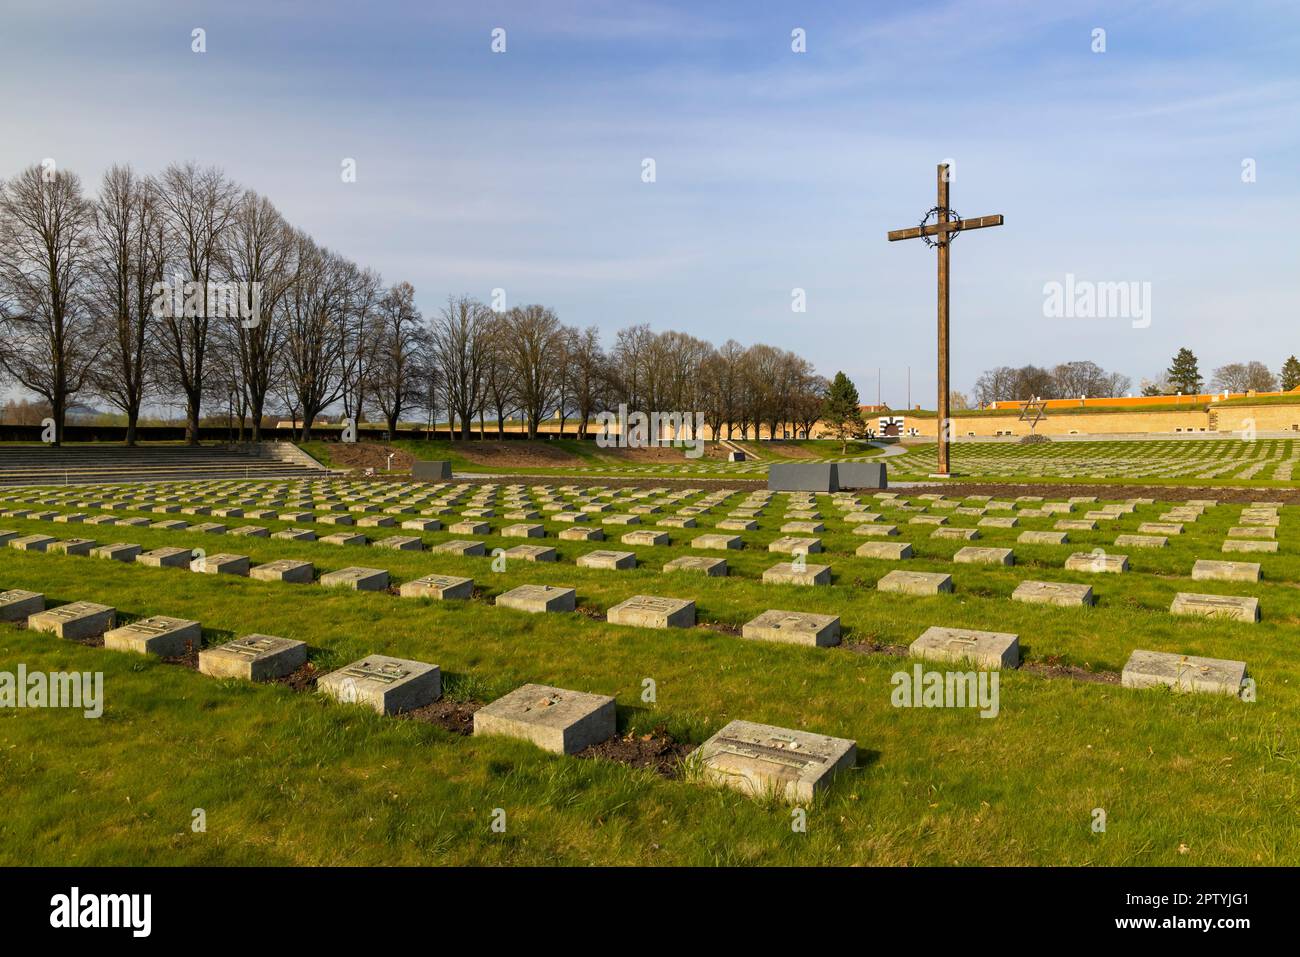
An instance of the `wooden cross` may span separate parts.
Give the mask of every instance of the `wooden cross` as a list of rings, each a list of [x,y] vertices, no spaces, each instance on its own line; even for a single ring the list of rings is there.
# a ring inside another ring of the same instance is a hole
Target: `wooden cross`
[[[954,235],[962,231],[1003,225],[1004,219],[1000,214],[968,219],[952,219],[949,204],[949,164],[939,164],[937,168],[937,191],[936,222],[888,232],[887,237],[890,242],[924,237],[932,240],[938,249],[938,393],[937,416],[938,465],[936,477],[946,477],[950,474],[949,461],[950,419],[949,384],[949,246]]]

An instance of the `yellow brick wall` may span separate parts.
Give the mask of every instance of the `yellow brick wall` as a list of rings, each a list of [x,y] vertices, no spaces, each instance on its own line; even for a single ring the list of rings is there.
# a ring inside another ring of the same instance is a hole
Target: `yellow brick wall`
[[[1146,412],[1140,411],[1088,414],[1050,415],[1039,423],[1034,432],[1049,436],[1065,435],[1073,433],[1095,435],[1131,433],[1168,434],[1191,431],[1195,432],[1215,430],[1226,433],[1249,428],[1252,419],[1254,429],[1261,432],[1300,429],[1300,404],[1292,405],[1245,405],[1188,409],[1184,411]],[[995,436],[1000,431],[1023,437],[1030,434],[1029,423],[1018,419],[1018,415],[994,416],[963,416],[958,412],[954,417],[954,437],[960,439],[972,433],[976,436]],[[937,419],[907,417],[907,428],[917,428],[921,437],[934,439]]]

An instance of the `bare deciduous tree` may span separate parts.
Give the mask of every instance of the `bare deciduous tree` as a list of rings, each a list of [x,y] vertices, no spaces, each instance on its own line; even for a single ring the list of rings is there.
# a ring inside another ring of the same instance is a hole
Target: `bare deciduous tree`
[[[193,163],[169,165],[158,181],[158,201],[167,225],[170,264],[182,281],[195,285],[186,293],[187,305],[180,316],[174,311],[160,319],[162,330],[159,353],[163,369],[172,386],[180,391],[186,402],[186,441],[196,445],[204,390],[204,370],[209,341],[208,289],[218,276],[219,256],[225,233],[236,213],[238,188],[215,167],[202,168]],[[201,295],[202,303],[195,316],[189,303]]]
[[[69,399],[84,388],[98,356],[92,318],[85,299],[89,270],[89,251],[94,219],[90,204],[83,198],[79,178],[71,172],[47,170],[34,165],[21,172],[0,191],[0,301],[3,305],[4,331],[0,362],[14,381],[48,401],[55,425],[54,443],[61,444]]]
[[[536,439],[541,421],[556,407],[562,375],[562,328],[553,311],[539,305],[512,308],[508,316],[508,333],[505,346],[508,363],[512,371],[518,404],[526,425],[528,438]]]
[[[90,381],[96,393],[125,414],[127,420],[125,444],[134,446],[139,417],[151,374],[152,338],[157,320],[154,314],[155,286],[163,282],[166,251],[164,229],[153,185],[126,166],[114,166],[106,172],[93,213],[97,241],[91,257],[94,291],[91,310],[99,326],[102,361],[94,365]]]
[[[418,358],[425,334],[421,315],[414,302],[415,291],[411,283],[401,282],[392,287],[379,302],[376,314],[378,333],[378,345],[372,380],[378,406],[383,413],[390,433],[396,432],[401,415],[415,404],[417,393]]]
[[[250,190],[243,193],[221,247],[221,266],[232,281],[245,283],[258,290],[254,315],[247,319],[237,315],[218,321],[217,336],[220,347],[234,360],[227,363],[237,377],[240,402],[240,432],[242,437],[245,410],[251,420],[252,441],[260,441],[262,418],[272,383],[279,373],[280,358],[284,337],[284,326],[275,320],[279,314],[281,301],[295,280],[296,263],[293,254],[296,247],[292,229],[268,199]]]
[[[458,417],[463,440],[470,439],[472,417],[482,407],[487,353],[491,322],[489,309],[477,300],[462,296],[450,298],[446,307],[441,310],[430,331],[432,351],[441,374],[453,437]]]

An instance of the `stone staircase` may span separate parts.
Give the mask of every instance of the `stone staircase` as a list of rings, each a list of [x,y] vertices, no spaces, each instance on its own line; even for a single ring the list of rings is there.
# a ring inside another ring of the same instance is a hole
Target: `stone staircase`
[[[109,445],[77,445],[58,447],[27,445],[0,446],[0,485],[59,485],[214,479],[271,479],[320,477],[329,471],[290,442],[222,446],[204,446],[162,445],[131,448]]]

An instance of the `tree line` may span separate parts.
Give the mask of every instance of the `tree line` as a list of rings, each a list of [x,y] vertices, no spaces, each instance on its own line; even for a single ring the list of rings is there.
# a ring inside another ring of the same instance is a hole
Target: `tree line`
[[[1279,373],[1275,375],[1265,363],[1257,360],[1229,363],[1214,369],[1209,380],[1209,387],[1217,392],[1225,391],[1232,393],[1290,391],[1300,386],[1300,361],[1292,354],[1281,365]],[[1199,368],[1199,361],[1191,350],[1185,347],[1179,349],[1167,370],[1154,381],[1144,382],[1143,395],[1200,394],[1206,384]]]
[[[981,407],[999,401],[1022,401],[1033,398],[1064,399],[1087,397],[1118,397],[1128,392],[1132,384],[1129,376],[1107,372],[1094,362],[1078,361],[1059,364],[1049,369],[1030,365],[1019,368],[1004,366],[984,371],[975,382],[974,399]],[[1276,376],[1263,361],[1229,363],[1213,370],[1207,385],[1216,392],[1225,391],[1232,393],[1290,391],[1300,385],[1300,361],[1293,355],[1285,360]],[[1200,395],[1207,384],[1199,369],[1198,359],[1190,349],[1181,347],[1172,360],[1169,368],[1153,379],[1143,379],[1139,389],[1146,396]]]
[[[331,410],[359,424],[377,415],[392,432],[412,413],[430,426],[444,420],[465,439],[492,420],[499,431],[516,418],[534,438],[544,420],[572,421],[581,437],[596,414],[624,403],[631,409],[700,413],[715,438],[809,433],[823,410],[827,385],[805,358],[774,346],[727,341],[718,347],[686,334],[638,325],[621,329],[607,347],[596,329],[567,326],[543,304],[491,308],[470,296],[452,297],[430,317],[420,312],[410,283],[386,285],[377,271],[359,265],[290,224],[266,197],[229,179],[221,170],[192,163],[172,164],[157,175],[142,175],[126,164],[107,170],[96,195],[87,195],[77,174],[46,163],[0,183],[0,374],[47,405],[60,442],[70,403],[101,400],[125,417],[130,444],[147,404],[183,405],[187,439],[196,443],[205,410],[221,409],[256,442],[265,417],[287,414],[304,440]]]
[[[975,382],[974,397],[979,406],[985,406],[998,401],[1022,401],[1035,398],[1049,399],[1120,395],[1131,387],[1131,378],[1119,373],[1108,373],[1092,361],[1074,361],[1059,364],[1049,369],[1030,365],[1019,368],[1004,366],[984,371]]]

